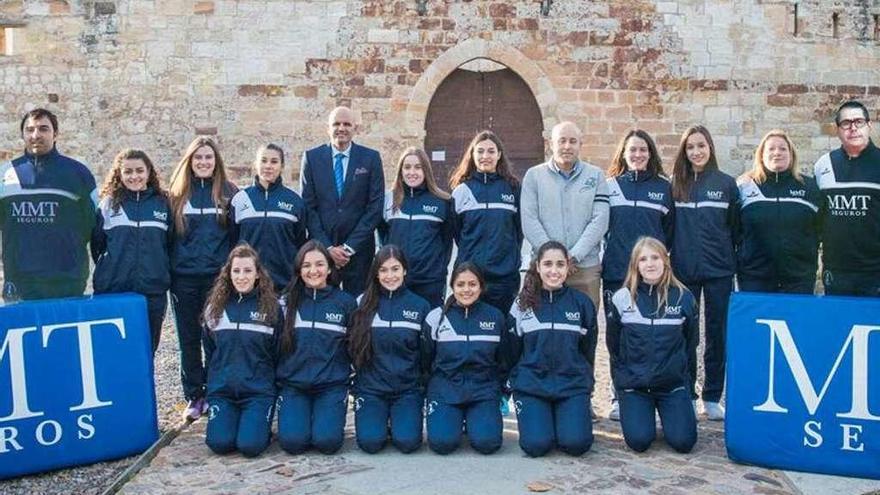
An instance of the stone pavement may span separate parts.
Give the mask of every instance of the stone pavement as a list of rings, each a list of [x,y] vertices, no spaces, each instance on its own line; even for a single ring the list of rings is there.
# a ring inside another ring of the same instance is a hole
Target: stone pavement
[[[299,456],[287,455],[274,442],[263,455],[253,460],[237,455],[214,456],[204,444],[205,419],[194,423],[121,490],[126,494],[174,493],[179,494],[281,493],[312,494],[458,494],[491,493],[512,494],[546,490],[550,493],[679,494],[691,493],[712,494],[758,493],[763,494],[818,493],[848,494],[880,489],[880,482],[823,476],[803,477],[797,483],[785,472],[735,464],[726,458],[723,439],[723,424],[700,421],[699,442],[689,455],[675,454],[662,440],[662,434],[647,453],[639,454],[625,448],[618,423],[603,419],[594,425],[595,442],[590,452],[576,459],[557,452],[540,459],[527,458],[518,447],[515,420],[505,419],[505,445],[495,455],[483,456],[466,446],[450,456],[436,456],[425,447],[407,456],[390,447],[375,455],[364,454],[354,444],[352,419],[350,415],[344,447],[339,454],[327,456],[314,452]]]

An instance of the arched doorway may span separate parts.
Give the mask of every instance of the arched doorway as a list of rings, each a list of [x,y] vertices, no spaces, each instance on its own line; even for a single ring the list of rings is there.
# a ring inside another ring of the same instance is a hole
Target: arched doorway
[[[486,59],[478,59],[460,66],[449,74],[437,88],[428,107],[425,123],[425,148],[434,165],[435,175],[440,184],[447,184],[450,171],[458,164],[466,147],[477,131],[491,129],[502,139],[516,175],[521,178],[528,168],[544,160],[543,122],[540,109],[529,87],[517,73],[505,66]]]

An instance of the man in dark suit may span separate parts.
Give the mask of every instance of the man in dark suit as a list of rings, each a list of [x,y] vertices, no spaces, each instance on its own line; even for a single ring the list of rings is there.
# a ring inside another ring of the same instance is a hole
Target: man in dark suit
[[[365,281],[375,250],[374,231],[381,220],[384,195],[384,178],[381,157],[377,151],[352,142],[355,129],[352,111],[345,107],[337,107],[330,114],[328,120],[328,132],[331,142],[305,151],[302,159],[301,178],[302,195],[309,213],[308,224],[310,238],[318,240],[326,245],[341,276],[343,290],[355,296],[363,292]]]

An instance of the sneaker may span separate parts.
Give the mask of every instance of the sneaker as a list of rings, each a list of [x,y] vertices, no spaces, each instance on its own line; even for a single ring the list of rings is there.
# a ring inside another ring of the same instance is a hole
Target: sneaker
[[[507,398],[506,397],[502,397],[500,401],[500,411],[502,416],[506,417],[510,415],[509,402]]]
[[[591,403],[590,410],[590,417],[592,422],[597,422],[599,418],[592,405]]]
[[[725,409],[717,402],[711,402],[703,401],[703,409],[707,417],[711,421],[723,421],[725,418]]]
[[[697,406],[697,400],[695,399],[693,400],[692,401],[692,405],[695,417],[696,417],[699,422],[699,414]]]
[[[206,413],[208,409],[208,405],[204,398],[197,398],[189,401],[184,412],[184,420],[194,421]]]
[[[616,401],[612,401],[612,406],[608,416],[609,419],[615,421],[620,421],[620,413],[619,402],[615,400]]]

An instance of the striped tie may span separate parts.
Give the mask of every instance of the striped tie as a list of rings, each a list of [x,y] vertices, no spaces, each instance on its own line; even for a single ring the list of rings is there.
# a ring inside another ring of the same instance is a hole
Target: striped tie
[[[342,197],[343,186],[344,184],[343,161],[344,156],[341,152],[335,155],[334,166],[334,173],[336,189],[337,194],[339,199]]]

